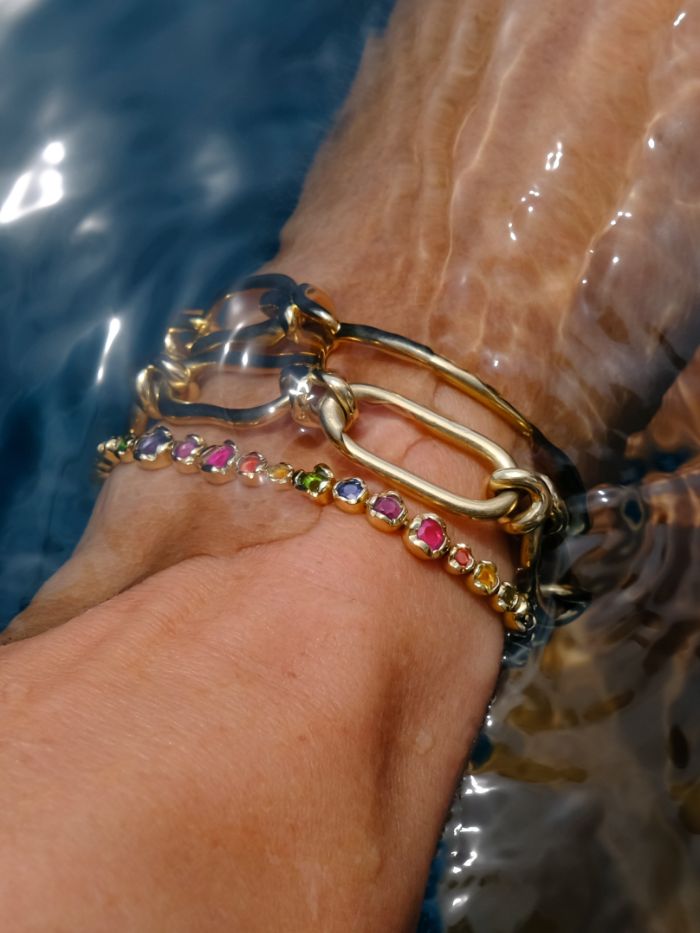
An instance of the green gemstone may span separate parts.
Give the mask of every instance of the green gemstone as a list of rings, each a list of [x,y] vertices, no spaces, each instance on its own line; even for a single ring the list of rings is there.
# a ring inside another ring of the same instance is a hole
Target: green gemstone
[[[296,488],[306,493],[313,499],[321,504],[325,504],[330,493],[330,488],[333,482],[333,475],[329,468],[323,464],[317,464],[312,470],[308,471],[298,470],[293,477],[293,483]]]
[[[128,448],[128,443],[125,437],[118,437],[117,440],[117,453],[125,453]]]
[[[320,489],[326,478],[317,473],[311,472],[304,475],[302,479],[302,484],[305,490],[311,493],[317,493]]]

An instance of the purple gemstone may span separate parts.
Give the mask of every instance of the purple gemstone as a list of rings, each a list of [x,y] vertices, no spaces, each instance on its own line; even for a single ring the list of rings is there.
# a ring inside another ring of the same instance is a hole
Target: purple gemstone
[[[170,442],[172,438],[170,431],[162,425],[141,436],[135,446],[135,454],[137,458],[155,458],[157,455],[161,446]]]
[[[397,521],[400,517],[403,511],[403,506],[400,500],[396,497],[388,495],[377,496],[373,506],[374,511],[384,516],[391,521]]]
[[[185,461],[190,457],[199,446],[198,440],[192,435],[188,435],[184,440],[177,443],[173,450],[173,458],[179,461]]]
[[[351,478],[353,479],[344,480],[339,483],[336,488],[337,495],[344,500],[352,504],[357,503],[363,492],[364,485],[359,479]]]

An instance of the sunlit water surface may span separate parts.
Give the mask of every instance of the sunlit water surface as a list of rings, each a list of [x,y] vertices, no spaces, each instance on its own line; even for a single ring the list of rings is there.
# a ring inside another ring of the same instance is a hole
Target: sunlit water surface
[[[94,445],[126,421],[133,375],[151,355],[174,308],[206,305],[233,280],[274,255],[279,228],[293,207],[305,171],[351,81],[367,30],[381,27],[389,8],[387,0],[309,0],[290,7],[279,0],[78,4],[67,0],[11,0],[0,5],[0,91],[4,129],[0,163],[0,273],[2,337],[1,582],[3,625],[21,608],[78,541],[98,489],[92,478]],[[700,794],[696,703],[700,644],[697,631],[700,458],[695,379],[670,404],[665,435],[652,431],[634,441],[621,487],[592,490],[588,496],[594,531],[581,546],[580,571],[597,598],[582,620],[560,631],[528,666],[509,675],[494,706],[447,826],[422,922],[424,930],[446,928],[456,931],[689,931],[700,928],[699,860]]]

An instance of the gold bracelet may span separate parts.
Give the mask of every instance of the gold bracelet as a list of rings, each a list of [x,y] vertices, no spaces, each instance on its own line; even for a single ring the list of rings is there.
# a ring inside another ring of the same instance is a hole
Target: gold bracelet
[[[201,436],[192,433],[177,441],[165,425],[156,425],[144,434],[113,437],[97,447],[100,456],[111,464],[135,462],[144,469],[154,470],[172,465],[181,473],[201,473],[210,483],[223,484],[238,478],[250,485],[257,486],[268,483],[279,489],[297,489],[319,506],[333,504],[345,513],[364,513],[372,526],[384,532],[402,532],[403,541],[409,552],[420,559],[440,562],[447,573],[463,578],[471,592],[488,598],[490,605],[501,617],[507,632],[527,635],[535,627],[535,617],[526,594],[520,593],[513,583],[502,580],[493,561],[476,559],[469,545],[451,540],[444,520],[431,512],[410,515],[400,494],[393,490],[372,492],[363,479],[353,476],[336,479],[330,467],[320,462],[309,471],[294,468],[284,461],[270,465],[259,451],[240,453],[236,442],[230,439],[218,444],[208,446]]]
[[[509,452],[489,438],[402,395],[374,385],[350,383],[327,367],[331,356],[341,344],[371,348],[427,368],[436,376],[490,409],[526,439],[546,449],[546,441],[537,429],[493,388],[428,347],[379,328],[337,321],[331,299],[321,290],[283,275],[270,274],[250,277],[209,312],[185,311],[167,332],[162,354],[137,377],[138,404],[128,436],[101,444],[101,471],[107,471],[119,460],[132,455],[144,466],[149,462],[136,451],[153,436],[147,425],[160,420],[215,424],[245,428],[264,424],[287,415],[302,425],[316,427],[346,457],[387,480],[394,496],[408,495],[437,509],[483,521],[496,521],[505,532],[520,542],[516,575],[520,621],[512,627],[521,635],[532,631],[533,621],[554,615],[558,610],[550,598],[546,613],[539,571],[542,554],[565,530],[569,513],[548,474],[519,467]],[[485,497],[475,500],[456,494],[366,450],[349,435],[366,403],[385,405],[418,423],[432,434],[490,465]],[[226,408],[197,401],[202,383],[210,374],[223,371],[279,373],[279,392],[267,402],[246,408]],[[225,327],[218,319],[229,301],[244,301],[246,296],[256,296],[256,321],[235,328]],[[211,478],[225,475],[208,466],[201,450],[189,465]],[[549,589],[558,598],[565,593],[565,587],[558,584]],[[246,478],[236,458],[230,467]],[[576,473],[568,462],[560,475]],[[467,576],[478,583],[481,574]],[[515,597],[507,590],[509,606]],[[293,470],[293,477],[308,475]]]

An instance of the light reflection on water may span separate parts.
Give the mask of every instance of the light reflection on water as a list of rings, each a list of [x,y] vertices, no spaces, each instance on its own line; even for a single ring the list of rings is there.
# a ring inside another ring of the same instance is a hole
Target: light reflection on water
[[[64,183],[63,174],[55,168],[65,157],[65,147],[59,140],[48,143],[44,148],[39,159],[34,166],[21,173],[12,186],[4,201],[0,205],[0,224],[8,224],[16,221],[35,211],[50,207],[59,203],[64,195]]]
[[[350,7],[336,0],[292,10],[278,1],[177,4],[166,1],[78,4],[65,0],[5,0],[1,5],[0,99],[3,103],[3,148],[0,154],[0,291],[6,335],[0,346],[7,389],[0,400],[3,436],[10,439],[0,465],[1,628],[25,604],[44,579],[68,556],[79,537],[98,489],[91,481],[94,445],[127,419],[133,376],[158,347],[165,323],[177,308],[207,305],[237,277],[256,268],[276,252],[278,232],[295,203],[307,167],[351,81],[368,31],[382,26],[390,7],[390,0],[361,0]]]

